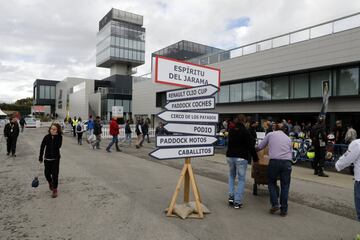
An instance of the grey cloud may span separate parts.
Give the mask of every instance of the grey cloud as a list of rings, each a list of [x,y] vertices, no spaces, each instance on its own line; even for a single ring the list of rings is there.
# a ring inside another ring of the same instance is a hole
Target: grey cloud
[[[15,71],[19,68],[18,66],[6,65],[4,65],[1,61],[0,64],[0,72],[11,72]]]

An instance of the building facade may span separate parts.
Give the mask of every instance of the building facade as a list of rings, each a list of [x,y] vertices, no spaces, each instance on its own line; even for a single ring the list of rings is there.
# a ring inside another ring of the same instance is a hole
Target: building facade
[[[33,105],[38,106],[50,106],[51,112],[51,113],[55,113],[55,109],[56,109],[55,105],[56,93],[56,85],[59,81],[50,80],[42,79],[36,79],[34,83],[33,84]]]
[[[120,75],[130,75],[134,73],[132,68],[144,64],[145,60],[145,28],[142,27],[143,23],[143,16],[115,9],[111,9],[99,22],[99,31],[97,35],[96,60],[96,66],[99,67],[110,68],[111,72],[111,75],[119,74]]]
[[[244,113],[258,120],[267,119],[289,119],[300,122],[313,121],[319,114],[322,104],[322,81],[330,81],[330,94],[327,119],[329,125],[333,125],[337,119],[341,119],[346,123],[359,126],[360,110],[359,76],[360,58],[360,14],[353,15],[314,26],[226,51],[198,57],[189,61],[221,69],[221,87],[217,97],[216,111],[220,113],[220,119],[233,117],[237,113]],[[149,114],[156,114],[164,104],[166,90],[174,89],[173,87],[154,83],[144,80],[134,84],[134,114],[141,114],[142,109],[148,109]],[[145,87],[154,94],[149,93],[145,96],[153,95],[151,100],[142,98],[142,89]]]
[[[89,115],[100,116],[105,120],[110,120],[112,117],[112,106],[123,106],[124,119],[131,119],[132,113],[132,107],[133,77],[130,75],[135,72],[134,68],[144,63],[145,55],[145,28],[142,27],[143,23],[143,17],[139,15],[115,9],[111,9],[99,22],[99,31],[97,35],[96,58],[96,67],[110,68],[110,76],[101,80],[69,77],[60,82],[48,80],[36,80],[34,83],[34,104],[52,105],[53,112],[58,114],[59,118],[72,117],[81,117],[87,119]]]

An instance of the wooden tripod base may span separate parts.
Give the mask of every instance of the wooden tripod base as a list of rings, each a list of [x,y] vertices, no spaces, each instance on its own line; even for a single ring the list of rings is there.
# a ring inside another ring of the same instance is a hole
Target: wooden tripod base
[[[174,208],[176,203],[176,200],[181,189],[182,182],[184,182],[184,203],[188,203],[190,198],[190,184],[195,198],[196,209],[198,213],[197,219],[198,218],[202,219],[204,216],[203,211],[201,205],[201,200],[199,190],[196,182],[191,164],[191,159],[186,157],[185,162],[185,163],[180,175],[174,194],[173,194],[171,202],[167,212],[167,216],[174,216],[173,213]]]

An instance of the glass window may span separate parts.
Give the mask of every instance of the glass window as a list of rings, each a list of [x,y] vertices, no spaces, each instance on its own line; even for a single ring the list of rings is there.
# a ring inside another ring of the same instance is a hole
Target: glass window
[[[125,38],[120,38],[120,46],[123,47],[125,46],[125,43],[123,42],[125,42],[124,39]]]
[[[256,82],[254,81],[250,82],[244,82],[243,85],[243,101],[255,101],[256,99]]]
[[[45,86],[45,99],[51,99],[50,95],[51,93],[50,86]]]
[[[304,73],[306,74],[298,74],[290,76],[290,98],[294,99],[297,98],[308,98],[309,96],[309,87],[308,74]]]
[[[234,84],[230,85],[230,102],[241,102],[242,98],[242,83],[237,83],[239,84]]]
[[[120,58],[124,58],[124,49],[120,49]]]
[[[272,80],[272,99],[288,99],[289,97],[289,85],[288,76],[284,76],[280,77],[274,78]]]
[[[230,90],[229,86],[231,85],[225,85],[220,87],[219,96],[219,103],[225,103],[229,102],[229,88]]]
[[[45,86],[40,85],[40,92],[39,97],[40,99],[44,99],[45,97]]]
[[[338,96],[353,95],[358,95],[359,91],[359,68],[345,68],[338,70],[338,71],[336,79],[336,95]]]
[[[107,111],[110,112],[112,111],[112,106],[114,106],[114,99],[107,99]]]
[[[126,112],[130,112],[130,100],[123,100],[123,111]]]
[[[129,55],[129,51],[128,50],[124,50],[124,58],[126,58],[127,59]]]
[[[115,102],[115,106],[122,106],[123,103],[121,99],[116,99]]]
[[[271,79],[263,79],[265,80],[261,80],[257,81],[257,100],[271,100]]]
[[[62,96],[63,90],[61,88],[59,91],[59,100],[62,100]]]
[[[323,71],[311,72],[310,75],[310,97],[322,97],[322,82],[325,80],[330,80],[330,74],[331,74],[329,70],[325,70]],[[330,94],[331,96],[331,92],[330,90]],[[331,84],[331,81],[330,82]]]
[[[51,86],[51,99],[56,99],[56,91],[55,86]]]
[[[125,43],[125,48],[129,48],[129,40],[128,39],[124,39]]]

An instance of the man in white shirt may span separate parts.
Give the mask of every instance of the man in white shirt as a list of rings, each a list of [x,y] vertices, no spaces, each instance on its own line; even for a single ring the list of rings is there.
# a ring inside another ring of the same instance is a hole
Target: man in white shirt
[[[354,189],[355,206],[357,214],[358,220],[359,221],[360,221],[360,139],[359,139],[352,141],[348,148],[348,149],[340,158],[336,163],[335,166],[338,172],[345,168],[349,166],[353,163],[354,165],[354,174],[355,178]]]

